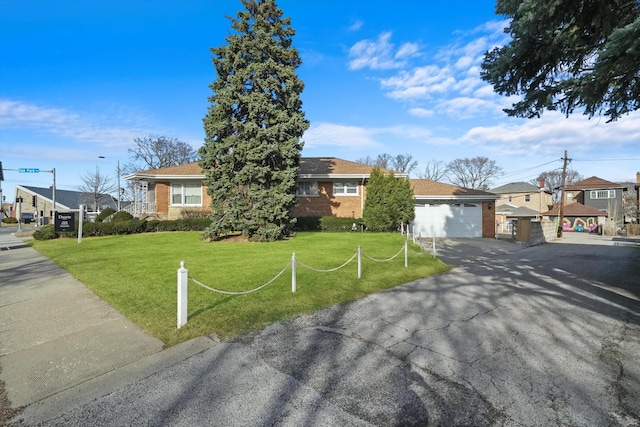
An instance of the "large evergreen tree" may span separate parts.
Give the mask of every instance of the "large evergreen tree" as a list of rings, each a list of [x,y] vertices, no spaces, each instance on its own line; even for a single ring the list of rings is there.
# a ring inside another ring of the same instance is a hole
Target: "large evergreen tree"
[[[602,114],[612,120],[640,108],[640,0],[497,0],[496,13],[512,19],[505,31],[513,38],[507,45],[496,48],[486,53],[482,66],[482,78],[492,84],[496,92],[503,95],[522,95],[523,99],[504,111],[510,115],[520,117],[537,117],[545,110],[559,110],[568,115],[578,108],[583,108],[583,112],[590,117]]]
[[[241,0],[246,10],[238,12],[237,19],[230,18],[234,33],[227,36],[225,45],[211,49],[217,78],[210,86],[213,92],[207,114],[204,119],[205,143],[200,150],[200,164],[206,175],[207,190],[212,199],[212,224],[205,232],[205,237],[216,239],[232,232],[240,232],[255,241],[269,241],[283,238],[290,234],[293,221],[289,212],[296,202],[295,192],[300,156],[303,145],[301,137],[309,125],[303,114],[300,96],[305,85],[297,76],[296,69],[302,64],[298,52],[291,44],[295,32],[289,20],[277,6],[274,0]]]
[[[385,175],[378,167],[374,167],[367,184],[367,196],[365,202],[363,213],[363,220],[368,229],[374,231],[390,231],[399,228],[401,224],[406,224],[414,219],[415,215],[414,204],[414,195],[409,180],[404,178],[398,178],[392,173]]]

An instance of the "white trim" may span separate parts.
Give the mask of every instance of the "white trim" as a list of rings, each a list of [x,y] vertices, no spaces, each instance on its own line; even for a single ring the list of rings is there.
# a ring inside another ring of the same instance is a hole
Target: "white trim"
[[[185,184],[189,184],[194,185],[190,182],[181,181],[176,182],[171,182],[169,186],[170,187],[169,194],[169,207],[203,207],[203,197],[202,186],[200,183],[198,186],[200,193],[200,203],[184,203],[186,197],[185,190]],[[174,186],[180,185],[181,189],[181,193],[180,194],[182,203],[177,204],[173,202],[174,192],[173,193],[174,187]]]
[[[334,181],[332,184],[332,193],[334,197],[352,197],[359,196],[360,193],[359,184],[357,181]],[[345,191],[340,192],[336,192],[336,184],[342,185]],[[355,192],[350,192],[346,191],[353,186],[355,186]]]
[[[124,180],[155,180],[159,181],[174,180],[190,181],[195,180],[203,180],[207,177],[201,174],[197,175],[188,175],[184,174],[178,175],[164,175],[144,174],[135,173],[124,176]]]

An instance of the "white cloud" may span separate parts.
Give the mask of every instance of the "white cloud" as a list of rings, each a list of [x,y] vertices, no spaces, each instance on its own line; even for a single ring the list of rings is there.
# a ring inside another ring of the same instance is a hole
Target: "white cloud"
[[[590,120],[586,117],[581,115],[573,115],[567,118],[559,112],[546,112],[540,119],[520,120],[513,119],[510,123],[504,123],[493,126],[479,126],[471,129],[461,138],[462,142],[480,145],[505,154],[518,155],[540,155],[544,156],[561,154],[566,149],[574,153],[595,153],[602,158],[606,158],[610,152],[634,151],[640,155],[640,150],[637,142],[640,138],[640,112],[636,112],[613,123],[606,123],[596,118]]]
[[[103,107],[103,112],[99,114],[80,114],[66,109],[46,107],[30,103],[5,99],[0,99],[0,128],[12,128],[29,129],[67,138],[80,142],[92,142],[107,147],[129,146],[134,138],[150,133],[154,133],[147,119],[136,113],[117,106]]]
[[[409,110],[409,112],[412,116],[424,118],[431,117],[434,115],[434,111],[432,110],[421,108],[413,108]]]
[[[404,43],[398,50],[395,55],[395,58],[399,59],[408,58],[418,55],[419,51],[419,45],[416,43]]]
[[[349,31],[353,32],[357,31],[363,26],[363,22],[361,20],[357,20],[351,24],[348,29]]]
[[[496,112],[504,114],[501,109],[496,103],[479,98],[467,97],[458,97],[440,102],[436,107],[436,111],[458,119],[463,119],[477,116],[487,114],[487,112]]]
[[[484,117],[498,113],[505,114],[500,110],[511,103],[505,103],[505,98],[495,94],[490,86],[480,78],[480,66],[485,52],[508,41],[509,36],[503,32],[503,28],[508,25],[508,21],[491,21],[464,33],[460,33],[457,41],[439,50],[436,55],[423,61],[419,66],[399,70],[393,75],[380,79],[380,86],[386,96],[392,99],[409,103],[409,114],[418,117],[425,117],[424,111],[432,111],[458,118]],[[353,70],[368,67],[373,69],[384,70],[405,67],[409,63],[398,60],[405,57],[418,58],[425,58],[421,53],[419,44],[410,42],[404,43],[394,56],[394,46],[391,42],[391,32],[386,32],[381,34],[376,41],[364,40],[357,43],[351,48],[349,68]]]
[[[443,93],[447,91],[456,84],[456,81],[447,68],[441,68],[435,65],[426,66],[415,68],[410,72],[402,71],[395,76],[390,78],[381,80],[381,86],[384,88],[389,88],[388,97],[395,99],[411,99],[426,98],[435,93]]]
[[[406,43],[402,45],[398,51],[394,53],[395,46],[390,41],[392,34],[391,32],[385,32],[380,34],[377,40],[363,40],[358,42],[351,47],[349,51],[350,60],[347,67],[351,70],[358,70],[364,68],[368,68],[378,70],[400,68],[406,66],[406,58],[416,55],[418,48],[417,44],[413,43]]]
[[[370,130],[355,126],[347,126],[329,123],[321,123],[317,125],[313,125],[304,133],[303,140],[305,144],[305,148],[314,149],[332,146],[352,149],[375,148],[381,147],[381,144],[374,139],[372,130]]]

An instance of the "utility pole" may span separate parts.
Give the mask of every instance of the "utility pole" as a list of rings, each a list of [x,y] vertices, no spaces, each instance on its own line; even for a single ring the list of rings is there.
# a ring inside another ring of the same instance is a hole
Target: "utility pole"
[[[564,214],[565,189],[565,185],[567,164],[569,160],[567,156],[567,150],[565,150],[563,159],[564,161],[562,175],[561,180],[561,184],[560,205],[558,215],[558,221],[559,221],[557,229],[557,237],[560,238],[562,237],[562,233]]]

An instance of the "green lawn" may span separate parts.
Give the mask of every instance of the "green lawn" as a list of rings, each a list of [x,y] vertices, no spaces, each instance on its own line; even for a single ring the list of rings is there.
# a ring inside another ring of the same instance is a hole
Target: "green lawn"
[[[308,313],[420,278],[445,271],[450,268],[410,243],[408,268],[404,268],[404,254],[388,262],[374,262],[362,256],[362,279],[357,279],[357,258],[345,267],[330,273],[318,273],[297,265],[297,293],[291,293],[291,267],[275,281],[259,291],[250,294],[233,296],[214,293],[189,281],[188,323],[180,329],[176,329],[177,303],[177,270],[183,260],[191,277],[211,287],[229,291],[244,291],[256,288],[272,279],[290,262],[293,252],[299,261],[317,269],[330,269],[341,265],[357,252],[358,244],[371,258],[386,259],[397,253],[405,242],[400,234],[380,233],[299,233],[289,240],[269,243],[234,242],[230,241],[206,242],[201,240],[199,231],[86,238],[79,245],[76,238],[33,242],[33,247],[59,264],[110,304],[144,329],[170,346],[197,336],[215,333],[223,339],[279,321]]]

